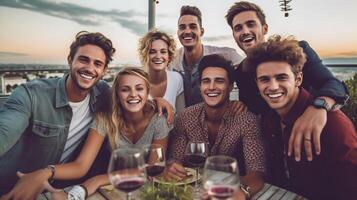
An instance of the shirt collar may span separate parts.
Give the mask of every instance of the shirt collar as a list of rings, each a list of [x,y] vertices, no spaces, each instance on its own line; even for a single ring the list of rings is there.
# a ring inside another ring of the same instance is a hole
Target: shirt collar
[[[69,76],[69,74],[67,73],[58,81],[56,89],[56,98],[55,96],[56,101],[55,103],[57,108],[63,107],[69,105],[69,102],[68,97],[66,91],[66,81]],[[97,96],[101,95],[101,93],[99,89],[98,90],[97,85],[94,85],[90,92],[90,107],[93,112],[94,108],[94,104],[95,104],[97,100]]]

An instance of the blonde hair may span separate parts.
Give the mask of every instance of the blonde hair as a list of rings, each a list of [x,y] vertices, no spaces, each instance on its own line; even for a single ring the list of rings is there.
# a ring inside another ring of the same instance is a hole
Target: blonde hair
[[[110,145],[113,150],[117,148],[116,139],[120,134],[123,134],[127,128],[124,118],[124,111],[120,102],[120,98],[118,94],[119,88],[119,82],[121,78],[125,75],[133,75],[137,76],[141,78],[145,81],[145,86],[147,87],[148,95],[150,91],[150,84],[148,80],[148,74],[143,70],[139,68],[135,67],[125,67],[118,73],[113,83],[111,94],[111,104],[110,108],[108,112],[99,114],[96,120],[98,126],[98,119],[102,119],[104,126],[104,131],[107,132],[108,137]],[[144,114],[155,110],[154,104],[151,100],[147,100],[143,110]]]
[[[158,29],[153,29],[145,34],[139,41],[138,50],[139,56],[141,63],[145,68],[147,71],[149,60],[148,58],[149,52],[153,42],[157,40],[163,40],[168,46],[169,59],[169,63],[174,59],[176,50],[176,43],[172,36],[162,31],[156,30]]]

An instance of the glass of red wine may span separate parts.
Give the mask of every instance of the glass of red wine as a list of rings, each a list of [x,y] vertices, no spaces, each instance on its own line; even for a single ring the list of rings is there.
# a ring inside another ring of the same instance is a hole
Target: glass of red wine
[[[228,156],[218,155],[220,156],[214,156],[208,157],[205,163],[203,174],[203,184],[209,198],[210,199],[217,199],[221,200],[226,199],[231,199],[236,191],[238,190],[239,186],[239,177],[237,161],[233,158]]]
[[[153,185],[154,185],[153,178],[159,175],[164,171],[165,167],[165,152],[162,145],[158,144],[150,144],[152,145],[145,146],[144,149],[144,157],[146,164],[146,169],[147,175],[151,178],[152,184]]]
[[[194,142],[190,141],[187,145],[185,151],[185,159],[188,163],[188,164],[196,169],[196,175],[194,193],[194,197],[199,197],[200,193],[199,194],[200,191],[198,185],[199,172],[198,171],[200,167],[202,167],[205,161],[208,156],[209,151],[208,146],[208,144],[204,142]]]
[[[141,150],[132,148],[125,148],[121,149],[118,149],[112,152],[112,153],[109,165],[108,170],[109,179],[112,185],[117,189],[126,193],[127,200],[130,200],[132,192],[138,189],[144,185],[146,180],[146,174],[144,158]]]

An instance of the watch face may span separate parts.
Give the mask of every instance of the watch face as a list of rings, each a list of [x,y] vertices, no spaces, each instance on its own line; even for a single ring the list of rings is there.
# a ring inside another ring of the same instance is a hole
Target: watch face
[[[313,106],[317,108],[323,108],[327,110],[325,111],[329,111],[330,109],[328,105],[325,100],[325,99],[320,98],[316,98],[313,102]]]
[[[325,101],[323,99],[317,98],[314,100],[314,105],[316,106],[325,107]]]

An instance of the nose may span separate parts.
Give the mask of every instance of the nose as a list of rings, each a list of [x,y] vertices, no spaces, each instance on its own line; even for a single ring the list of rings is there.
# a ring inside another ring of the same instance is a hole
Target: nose
[[[279,85],[278,81],[277,81],[274,79],[270,81],[269,88],[271,90],[278,90],[279,89]]]
[[[131,89],[130,92],[130,94],[128,94],[132,97],[135,97],[137,95],[137,91],[135,89]]]
[[[209,83],[209,89],[212,90],[215,88],[215,84],[213,80],[212,82]]]
[[[242,32],[243,34],[247,34],[251,32],[250,31],[249,29],[245,24],[242,28]]]

